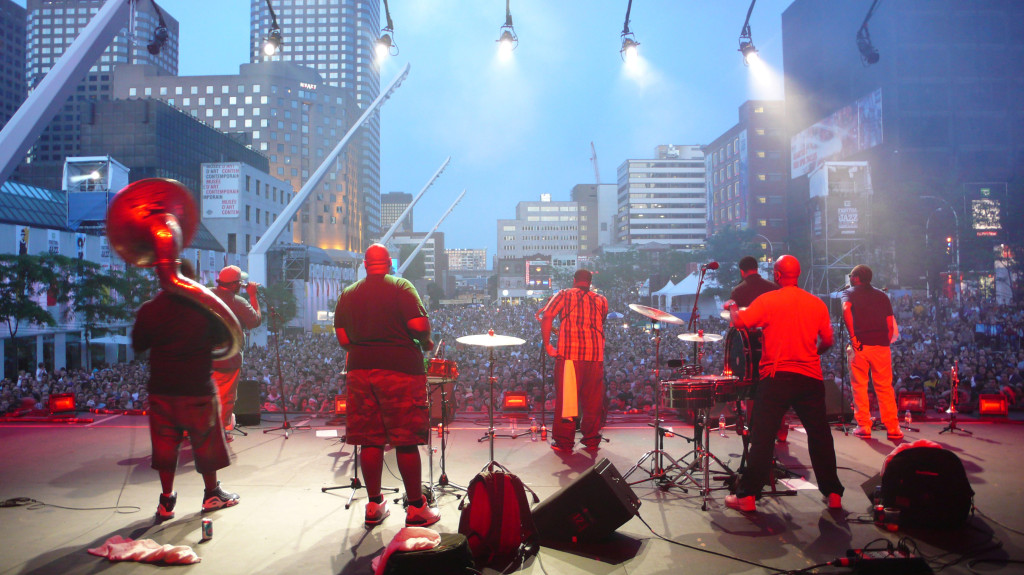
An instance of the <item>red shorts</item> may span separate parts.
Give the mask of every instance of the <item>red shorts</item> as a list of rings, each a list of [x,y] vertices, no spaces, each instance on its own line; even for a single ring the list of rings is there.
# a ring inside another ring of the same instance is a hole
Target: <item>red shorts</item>
[[[424,374],[414,375],[388,370],[350,370],[347,375],[347,412],[346,443],[354,445],[384,445],[401,446],[426,444],[429,422],[427,405],[426,378]]]
[[[219,403],[216,396],[184,396],[150,395],[150,431],[152,447],[152,468],[161,471],[175,471],[178,461],[179,447],[185,431],[188,431],[197,473],[209,473],[228,466],[230,461],[219,412]]]

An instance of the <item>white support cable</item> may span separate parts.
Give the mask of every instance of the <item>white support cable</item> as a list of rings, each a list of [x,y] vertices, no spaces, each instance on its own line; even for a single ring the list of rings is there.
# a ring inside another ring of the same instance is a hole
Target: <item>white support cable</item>
[[[440,225],[453,210],[466,193],[465,188],[456,199],[449,207],[433,227],[410,254],[398,270],[398,275],[401,276],[418,253]]]

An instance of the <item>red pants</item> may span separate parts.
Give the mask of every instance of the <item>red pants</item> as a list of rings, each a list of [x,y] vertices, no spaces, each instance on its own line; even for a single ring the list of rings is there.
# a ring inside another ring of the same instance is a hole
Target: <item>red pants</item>
[[[237,396],[238,380],[241,368],[228,371],[223,371],[213,370],[212,375],[220,401],[221,411],[221,419],[225,430],[232,430],[234,425],[233,411]]]
[[[578,402],[582,436],[581,443],[589,447],[597,447],[601,441],[601,430],[604,424],[606,411],[605,406],[604,361],[573,361],[576,377]],[[563,398],[563,374],[565,359],[559,358],[556,363],[554,378],[557,392],[553,428],[553,441],[555,445],[572,448],[575,438],[575,423],[571,420],[565,420],[561,417]]]

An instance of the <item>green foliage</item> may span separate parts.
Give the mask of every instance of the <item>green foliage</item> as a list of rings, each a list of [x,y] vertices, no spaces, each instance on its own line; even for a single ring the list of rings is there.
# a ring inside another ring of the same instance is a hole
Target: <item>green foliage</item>
[[[741,258],[749,255],[757,257],[763,254],[762,248],[756,240],[756,232],[750,229],[740,230],[728,226],[709,238],[708,237],[706,255],[709,260],[717,261],[720,265],[716,275],[720,287],[716,290],[709,290],[709,294],[716,291],[726,293],[735,285],[739,283],[741,278],[738,268],[738,263]]]
[[[15,337],[22,321],[30,325],[53,326],[56,322],[39,300],[45,301],[47,292],[58,282],[59,272],[54,258],[60,256],[42,255],[34,256],[30,255],[0,254],[0,321],[6,321],[11,338]]]
[[[436,309],[440,306],[440,302],[445,296],[443,289],[435,282],[429,282],[426,287],[428,302],[428,308],[432,310]]]

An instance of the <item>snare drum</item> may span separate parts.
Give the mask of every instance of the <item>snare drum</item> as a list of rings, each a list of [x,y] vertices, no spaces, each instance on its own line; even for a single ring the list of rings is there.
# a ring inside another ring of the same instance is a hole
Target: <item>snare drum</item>
[[[662,383],[662,390],[664,394],[666,407],[691,410],[708,409],[714,406],[717,382],[694,379],[681,379],[683,380],[666,381]]]
[[[689,379],[693,380],[713,384],[714,386],[713,398],[715,403],[723,403],[735,400],[739,378],[735,376],[709,374],[694,376]]]
[[[431,358],[427,370],[427,375],[429,380],[434,378],[448,380],[457,380],[459,376],[457,364],[455,361],[436,358]]]

